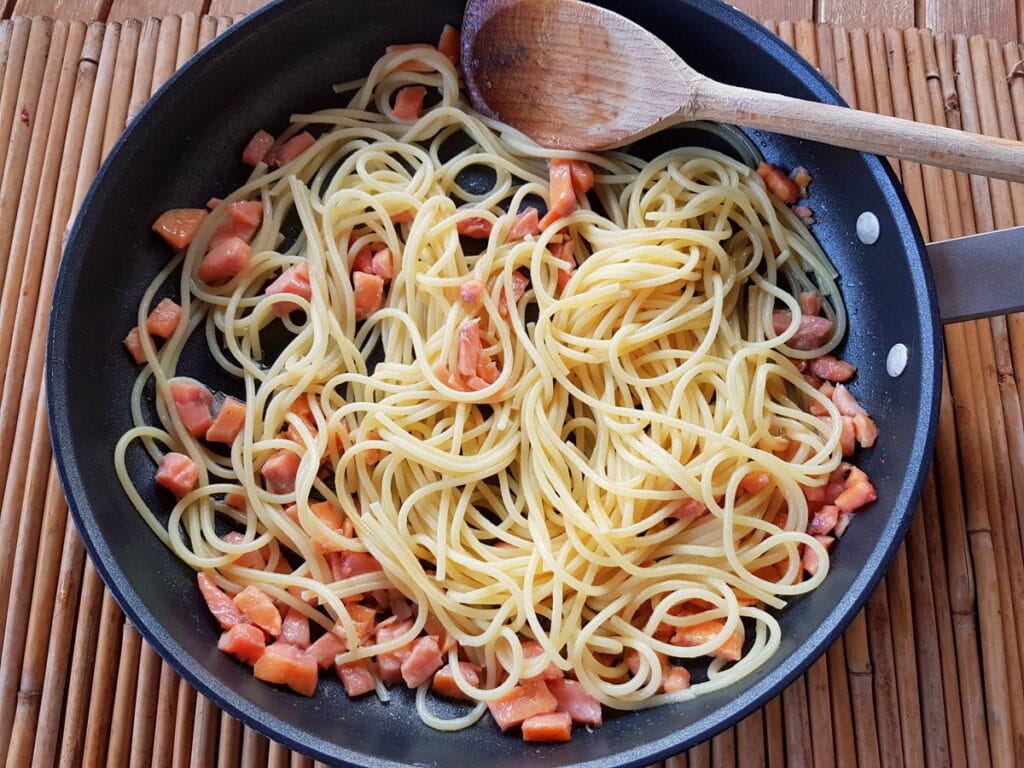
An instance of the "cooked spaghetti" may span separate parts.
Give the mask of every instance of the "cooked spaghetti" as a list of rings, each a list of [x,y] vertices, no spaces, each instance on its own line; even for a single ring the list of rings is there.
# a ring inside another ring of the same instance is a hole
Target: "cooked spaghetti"
[[[834,526],[847,523],[864,476],[841,461],[850,436],[867,446],[870,422],[846,391],[808,373],[843,338],[845,315],[831,266],[807,229],[748,164],[716,151],[684,146],[647,161],[622,152],[565,155],[541,149],[473,112],[461,99],[457,67],[428,45],[394,50],[379,60],[345,107],[297,117],[244,184],[216,206],[152,283],[139,305],[135,349],[143,365],[130,403],[135,425],[117,445],[116,466],[126,492],[154,532],[188,565],[205,574],[204,592],[225,629],[256,624],[257,660],[265,638],[329,660],[358,675],[386,699],[386,685],[401,680],[418,689],[419,714],[433,728],[470,726],[489,705],[504,729],[502,703],[535,696],[548,680],[563,712],[564,677],[590,701],[625,711],[685,699],[735,682],[765,662],[780,644],[780,627],[772,612],[823,582]],[[126,470],[126,453],[134,442],[143,445],[179,497],[168,517],[151,511]],[[215,395],[180,364],[181,349],[194,336],[204,336],[213,361],[238,381],[235,399]],[[182,316],[159,349],[150,311],[158,296],[178,293]],[[431,680],[436,691],[474,703],[454,721],[431,709]],[[230,406],[238,423],[223,435],[214,426]],[[278,673],[256,660],[257,677],[293,684]],[[146,420],[153,389],[157,424]],[[816,525],[824,509],[833,525]]]

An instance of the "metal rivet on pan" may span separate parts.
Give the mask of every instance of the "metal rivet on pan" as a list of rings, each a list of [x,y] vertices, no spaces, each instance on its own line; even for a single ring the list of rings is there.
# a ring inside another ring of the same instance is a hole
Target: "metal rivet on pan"
[[[901,375],[905,369],[908,361],[908,350],[907,346],[901,343],[896,343],[890,350],[887,356],[886,363],[886,369],[888,374],[892,377],[897,377]]]
[[[872,245],[878,240],[880,233],[880,224],[876,215],[869,211],[865,211],[859,215],[856,224],[856,229],[857,235],[861,242],[867,245]]]

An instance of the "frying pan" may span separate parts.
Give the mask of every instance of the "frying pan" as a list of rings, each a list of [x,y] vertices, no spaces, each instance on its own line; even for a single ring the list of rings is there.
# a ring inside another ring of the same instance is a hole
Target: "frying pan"
[[[933,291],[922,241],[889,166],[878,158],[766,133],[750,133],[767,158],[784,166],[805,165],[814,173],[811,201],[819,222],[812,230],[841,273],[841,285],[850,313],[850,332],[839,353],[859,368],[853,390],[880,427],[881,439],[859,462],[874,480],[880,499],[858,516],[835,550],[830,574],[820,589],[781,610],[782,644],[773,659],[742,682],[686,703],[612,717],[592,734],[578,729],[571,744],[530,746],[487,721],[454,735],[434,732],[419,722],[409,691],[394,689],[391,703],[347,699],[339,683],[324,678],[312,699],[254,680],[251,670],[216,649],[219,631],[197,592],[194,575],[153,536],[125,497],[113,470],[112,453],[117,438],[130,426],[128,396],[137,371],[120,346],[144,289],[167,259],[167,249],[148,228],[164,208],[202,204],[211,196],[223,195],[245,180],[238,159],[245,142],[255,129],[283,130],[291,113],[338,105],[329,85],[362,76],[387,44],[435,40],[444,23],[460,23],[461,0],[279,0],[235,26],[170,79],[115,145],[85,200],[67,245],[53,300],[47,378],[51,432],[58,466],[73,515],[96,567],[132,623],[181,676],[228,712],[280,742],[326,762],[367,766],[422,765],[512,767],[646,765],[708,738],[768,701],[812,663],[847,625],[880,578],[908,526],[932,450],[939,399],[940,335]],[[756,23],[717,0],[602,0],[604,5],[655,31],[704,73],[726,82],[835,103],[841,98],[809,64]],[[182,368],[216,388],[231,389],[196,346],[186,348]],[[870,247],[857,240],[854,222],[866,210],[878,217],[881,237]],[[908,365],[897,378],[886,373],[886,353],[898,342],[908,348]],[[153,466],[140,452],[129,456],[129,469],[139,480],[152,478]],[[153,495],[149,503],[167,510],[167,499]]]

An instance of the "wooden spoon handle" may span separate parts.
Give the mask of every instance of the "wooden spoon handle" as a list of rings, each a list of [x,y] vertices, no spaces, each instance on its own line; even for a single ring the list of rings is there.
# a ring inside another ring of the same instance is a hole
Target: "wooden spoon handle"
[[[694,90],[694,103],[684,109],[688,115],[765,130],[859,150],[1012,181],[1024,181],[1024,143],[980,135],[908,120],[746,89],[702,79]]]

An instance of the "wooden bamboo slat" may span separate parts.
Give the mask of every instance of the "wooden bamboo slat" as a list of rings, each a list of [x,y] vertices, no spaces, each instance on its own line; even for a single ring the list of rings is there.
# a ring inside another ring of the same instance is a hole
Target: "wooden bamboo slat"
[[[118,24],[47,22],[22,19],[0,22],[0,292],[0,559],[13,567],[0,570],[0,753],[9,765],[313,766],[312,760],[276,745],[229,717],[179,679],[129,625],[89,564],[67,512],[51,463],[42,394],[42,346],[10,341],[45,338],[47,296],[53,285],[65,229],[98,167],[125,125],[170,73],[253,4],[223,2],[215,16],[192,14]],[[935,463],[910,532],[887,577],[842,638],[799,680],[765,708],[710,741],[665,762],[666,768],[708,766],[1024,765],[1024,566],[1024,416],[1024,318],[1013,316],[950,326],[946,330],[947,361]],[[915,30],[867,29],[783,21],[768,26],[826,73],[849,102],[867,109],[1004,136],[1024,137],[1024,68],[1019,45]],[[1024,223],[1024,188],[899,162],[896,166],[925,235],[938,239]],[[61,558],[37,558],[36,552],[60,550]],[[130,6],[115,0],[109,11]]]

